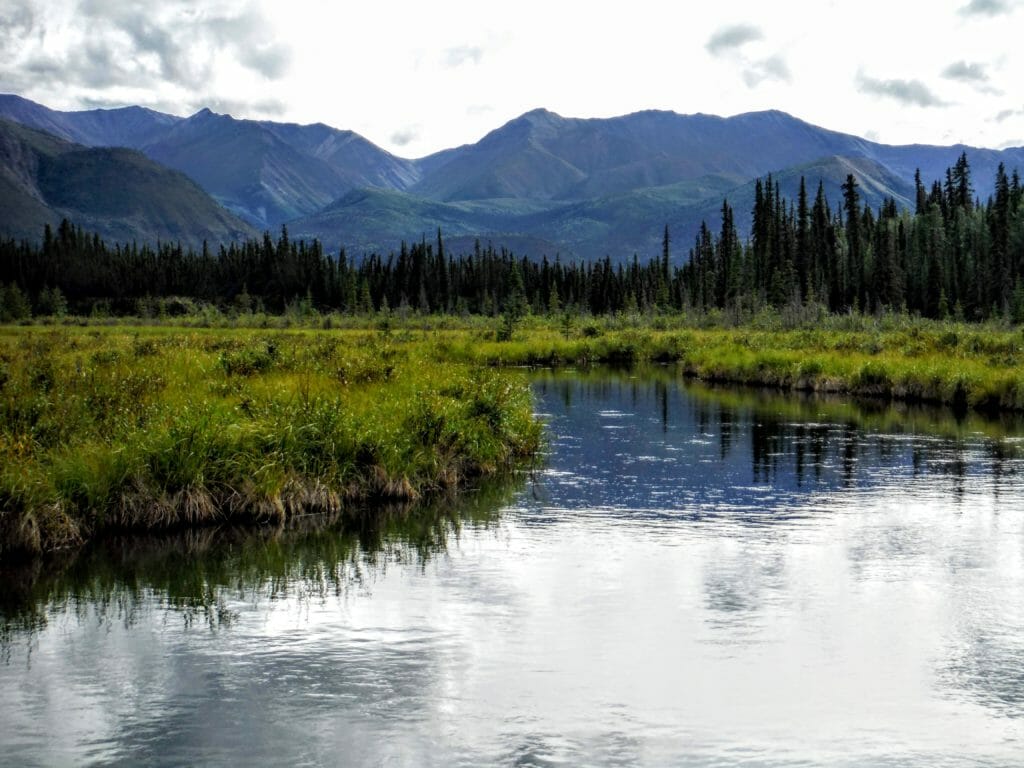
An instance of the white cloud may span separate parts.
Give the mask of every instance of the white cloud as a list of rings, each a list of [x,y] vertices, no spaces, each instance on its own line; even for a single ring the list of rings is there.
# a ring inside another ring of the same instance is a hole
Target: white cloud
[[[942,72],[942,76],[948,79],[958,80],[973,83],[982,83],[987,82],[989,78],[984,65],[977,63],[969,63],[961,60],[953,63],[946,67]]]
[[[399,147],[403,147],[407,146],[413,142],[419,137],[420,131],[418,126],[407,126],[391,134],[390,139],[391,143]]]
[[[754,62],[744,70],[743,78],[748,87],[754,88],[767,80],[774,80],[786,82],[791,82],[792,74],[784,58],[778,54],[761,60]]]
[[[741,23],[726,26],[718,29],[709,38],[705,47],[713,55],[719,55],[726,52],[741,48],[748,43],[763,39],[764,33],[757,27],[748,23]]]
[[[1013,7],[1009,0],[971,0],[971,2],[961,8],[959,12],[963,15],[968,16],[996,16],[1008,13],[1012,11]]]
[[[483,56],[483,49],[478,46],[471,46],[463,45],[450,48],[443,51],[441,59],[444,66],[449,67],[457,67],[467,63],[479,64]]]
[[[279,80],[287,74],[290,57],[288,46],[273,39],[273,31],[260,8],[250,3],[191,0],[168,0],[153,7],[125,0],[77,0],[50,2],[43,0],[17,0],[15,10],[0,27],[4,47],[0,57],[0,83],[45,99],[54,91],[66,100],[70,92],[78,102],[142,102],[169,101],[184,105],[197,94],[212,91],[211,102],[227,100],[240,109],[266,112],[274,100],[255,94],[251,103],[239,97],[229,85],[219,82],[222,73],[234,67],[256,75],[258,80]]]
[[[829,128],[860,134],[873,129],[885,143],[938,142],[947,129],[967,143],[995,146],[1021,134],[1016,119],[993,117],[1021,105],[999,94],[1019,94],[1016,74],[1024,70],[1024,54],[1014,25],[987,14],[1015,4],[938,0],[922,15],[920,5],[864,0],[858,4],[736,1],[725,4],[668,4],[655,0],[633,0],[628,9],[573,0],[520,0],[513,14],[473,0],[439,0],[430,4],[335,3],[328,0],[175,0],[144,6],[130,0],[0,0],[0,87],[64,110],[98,102],[158,105],[182,115],[194,110],[197,100],[229,106],[235,115],[327,123],[356,131],[401,155],[416,156],[475,140],[503,122],[538,106],[569,116],[609,116],[650,108],[726,115],[775,107]],[[955,102],[939,88],[955,89]],[[969,23],[959,10],[973,9]]]
[[[929,107],[939,107],[949,105],[933,93],[929,87],[919,80],[906,80],[897,78],[889,79],[878,79],[859,73],[856,79],[858,89],[862,92],[878,96],[886,97],[908,106]]]

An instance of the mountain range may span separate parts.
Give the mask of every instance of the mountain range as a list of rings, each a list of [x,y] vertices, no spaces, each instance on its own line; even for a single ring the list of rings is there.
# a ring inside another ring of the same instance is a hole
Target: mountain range
[[[88,147],[0,118],[0,231],[17,239],[40,240],[46,223],[54,226],[65,217],[89,231],[115,241],[179,241],[197,246],[205,241],[217,244],[257,235],[257,230],[216,203],[206,192],[184,174],[161,165],[135,150],[116,147]]]
[[[772,173],[785,194],[794,198],[802,175],[813,193],[820,180],[832,205],[840,200],[839,186],[850,172],[857,176],[865,202],[875,206],[891,195],[900,205],[911,205],[915,169],[929,185],[966,151],[978,195],[987,196],[1000,161],[1010,169],[1024,166],[1024,147],[1001,150],[920,145],[892,146],[821,128],[779,111],[755,112],[727,118],[650,110],[608,119],[565,118],[547,110],[533,110],[490,132],[479,141],[414,160],[395,156],[355,133],[320,124],[302,125],[237,119],[203,110],[185,119],[139,107],[61,113],[15,95],[0,96],[0,117],[36,131],[18,134],[10,122],[0,123],[0,232],[25,237],[56,215],[73,215],[77,223],[124,237],[220,241],[286,225],[293,236],[320,238],[330,250],[344,245],[350,252],[391,251],[402,240],[432,239],[439,227],[452,247],[470,247],[476,238],[532,255],[622,259],[657,254],[666,224],[678,245],[690,242],[702,220],[716,228],[723,197],[738,211],[737,223],[746,227],[756,178]],[[162,167],[168,176],[158,184],[136,183],[115,195],[108,188],[101,203],[91,199],[95,175],[137,180],[146,161],[146,174]]]

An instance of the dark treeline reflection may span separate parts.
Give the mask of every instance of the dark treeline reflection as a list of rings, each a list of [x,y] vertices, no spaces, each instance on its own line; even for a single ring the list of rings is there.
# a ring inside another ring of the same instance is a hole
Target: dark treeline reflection
[[[683,380],[672,365],[641,370],[545,372],[536,375],[535,385],[557,438],[560,470],[575,471],[574,467],[608,467],[608,483],[601,487],[604,506],[663,512],[667,509],[702,515],[713,506],[761,506],[766,493],[787,494],[818,487],[840,489],[880,482],[894,474],[911,477],[935,476],[947,479],[952,495],[962,494],[967,474],[989,475],[996,490],[1022,452],[1016,438],[1024,424],[1019,416],[986,417],[915,405],[814,394],[798,395],[754,388],[714,387]],[[558,484],[549,482],[547,492],[557,504]]]
[[[312,515],[296,518],[283,527],[199,529],[160,536],[110,536],[78,551],[61,553],[27,562],[0,564],[0,643],[8,644],[17,633],[43,628],[54,616],[68,613],[131,624],[154,604],[181,614],[187,624],[202,622],[214,627],[231,625],[233,618],[229,600],[323,599],[368,583],[373,572],[395,562],[424,564],[444,552],[465,526],[485,527],[495,522],[502,506],[508,503],[519,483],[508,480],[487,482],[454,498],[438,499],[428,504],[387,506],[345,511],[335,516]]]

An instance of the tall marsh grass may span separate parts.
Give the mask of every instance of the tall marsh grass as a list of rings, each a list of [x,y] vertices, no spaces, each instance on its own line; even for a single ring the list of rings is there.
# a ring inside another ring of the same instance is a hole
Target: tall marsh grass
[[[536,452],[541,435],[525,380],[518,373],[435,359],[423,344],[394,342],[377,332],[309,332],[108,328],[74,329],[21,328],[0,330],[0,556],[15,550],[42,551],[73,544],[106,529],[193,526],[227,520],[278,522],[301,511],[335,511],[358,500],[406,500],[456,485],[473,476],[497,473]]]
[[[495,366],[662,362],[678,362],[687,376],[709,381],[763,385],[780,389],[858,394],[914,402],[927,402],[983,411],[1024,410],[1024,332],[1015,329],[932,322],[909,322],[905,325],[877,323],[872,326],[861,318],[852,330],[836,319],[818,329],[706,328],[681,327],[661,329],[652,325],[620,326],[596,323],[568,336],[553,326],[524,329],[513,342],[498,342],[478,333],[448,334],[443,351],[446,358]]]
[[[817,323],[791,326],[768,314],[746,327],[694,322],[682,316],[581,318],[573,323],[533,316],[523,319],[510,339],[501,341],[496,318],[417,318],[345,328],[201,328],[111,325],[0,328],[0,553],[48,550],[75,543],[106,529],[193,526],[224,520],[278,522],[306,509],[333,512],[357,500],[407,500],[461,483],[466,477],[496,473],[537,451],[541,438],[525,378],[508,367],[675,362],[681,374],[708,381],[754,384],[786,390],[859,394],[896,401],[922,401],[981,411],[1024,411],[1024,333],[1014,327],[925,321],[903,317],[825,316]]]

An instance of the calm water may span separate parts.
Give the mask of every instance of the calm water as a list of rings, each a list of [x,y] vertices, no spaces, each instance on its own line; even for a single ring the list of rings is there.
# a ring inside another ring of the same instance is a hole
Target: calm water
[[[1024,468],[1013,422],[956,421],[946,415],[681,386],[669,370],[636,374],[541,374],[535,380],[539,408],[550,424],[550,456],[544,467],[512,487],[484,487],[455,506],[439,506],[414,515],[392,509],[384,523],[304,520],[290,531],[204,532],[168,540],[113,540],[68,559],[2,573],[0,652],[0,763],[21,766],[95,763],[397,766],[462,765],[1024,765]]]

